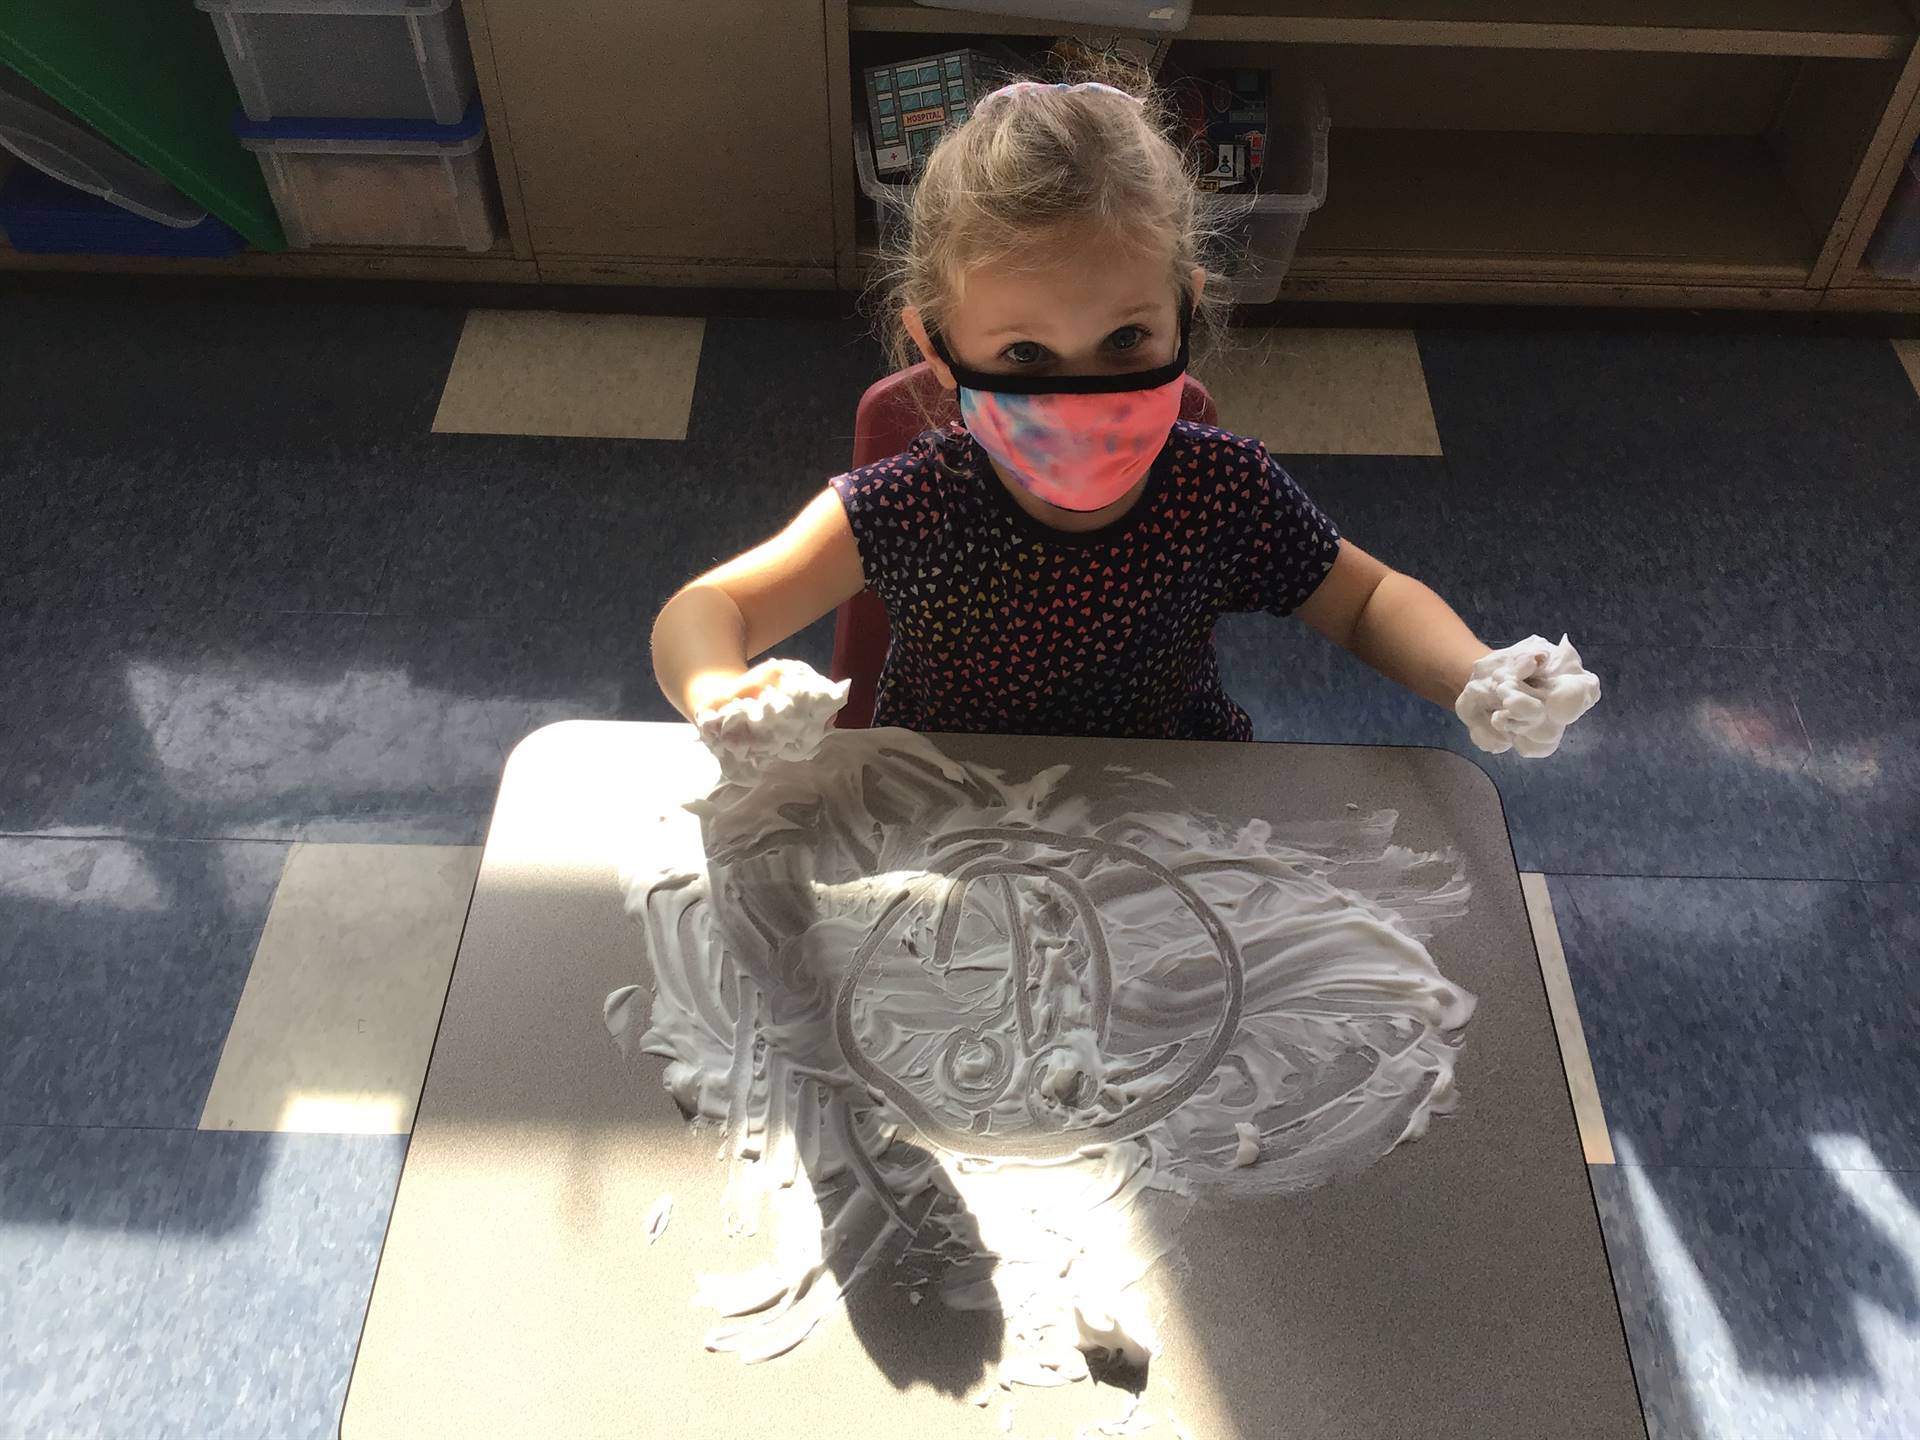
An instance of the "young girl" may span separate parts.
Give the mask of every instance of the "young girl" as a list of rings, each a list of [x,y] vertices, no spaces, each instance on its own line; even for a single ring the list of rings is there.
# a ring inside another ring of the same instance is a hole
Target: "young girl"
[[[1570,646],[1535,639],[1493,654],[1436,593],[1346,541],[1256,441],[1178,419],[1192,329],[1216,299],[1200,257],[1204,231],[1196,190],[1147,101],[1108,85],[1021,82],[991,94],[934,149],[913,197],[909,248],[896,283],[897,359],[919,352],[957,402],[961,421],[927,431],[905,453],[838,477],[778,536],[686,585],[662,610],[652,636],[657,677],[669,699],[690,719],[782,684],[796,666],[748,663],[865,588],[884,602],[893,638],[878,690],[875,724],[934,730],[1250,740],[1250,720],[1223,690],[1210,637],[1222,613],[1257,610],[1294,614],[1400,684],[1460,714],[1484,748],[1545,755],[1598,691]]]

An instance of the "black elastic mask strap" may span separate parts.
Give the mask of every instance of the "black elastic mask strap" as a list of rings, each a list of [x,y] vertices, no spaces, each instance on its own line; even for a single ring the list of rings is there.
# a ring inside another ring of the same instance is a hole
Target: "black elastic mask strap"
[[[1152,370],[1081,376],[1044,376],[983,372],[957,362],[940,331],[929,329],[929,338],[935,354],[952,372],[958,386],[977,391],[1004,394],[1110,394],[1158,389],[1185,374],[1188,368],[1190,331],[1193,308],[1190,300],[1183,294],[1180,307],[1180,336],[1178,352],[1171,362]]]

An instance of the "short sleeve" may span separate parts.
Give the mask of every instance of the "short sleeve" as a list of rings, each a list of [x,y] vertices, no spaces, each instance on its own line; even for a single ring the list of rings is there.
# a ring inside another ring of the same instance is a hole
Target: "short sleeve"
[[[913,571],[940,506],[939,471],[935,437],[923,434],[907,451],[836,476],[829,483],[840,499],[854,536],[867,588],[887,602],[898,577]]]
[[[1227,582],[1229,611],[1267,611],[1282,617],[1296,611],[1317,590],[1336,560],[1341,536],[1335,526],[1261,444],[1249,442],[1247,485],[1250,498],[1247,520],[1236,538],[1234,572]]]

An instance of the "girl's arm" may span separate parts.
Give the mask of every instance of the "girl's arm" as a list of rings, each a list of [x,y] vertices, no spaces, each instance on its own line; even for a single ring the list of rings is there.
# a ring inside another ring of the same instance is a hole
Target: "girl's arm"
[[[813,500],[779,535],[687,584],[662,608],[651,634],[656,679],[670,702],[688,719],[729,699],[750,695],[776,678],[781,662],[771,661],[749,670],[749,658],[777,645],[864,589],[864,579],[856,543],[838,495],[829,488]]]
[[[1297,612],[1309,625],[1400,685],[1451,711],[1471,677],[1473,665],[1490,652],[1440,596],[1419,581],[1397,571],[1343,539],[1334,566],[1311,597]]]

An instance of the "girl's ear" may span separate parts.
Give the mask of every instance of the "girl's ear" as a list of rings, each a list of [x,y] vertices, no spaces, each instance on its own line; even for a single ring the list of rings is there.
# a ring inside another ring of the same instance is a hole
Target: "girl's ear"
[[[950,369],[935,352],[917,306],[908,305],[902,308],[901,321],[944,389],[951,391],[956,390],[956,381]]]
[[[1190,273],[1190,295],[1192,302],[1197,303],[1203,291],[1207,277],[1207,272],[1204,267],[1196,266]]]

